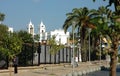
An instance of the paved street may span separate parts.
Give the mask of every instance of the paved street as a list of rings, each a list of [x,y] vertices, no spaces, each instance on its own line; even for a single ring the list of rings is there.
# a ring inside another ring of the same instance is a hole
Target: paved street
[[[97,64],[100,62],[95,63],[97,62],[88,63],[90,62],[83,62],[79,63],[78,67],[75,67],[73,70],[73,67],[69,64],[71,63],[60,64],[56,64],[52,65],[54,64],[49,64],[37,66],[27,67],[21,67],[17,68],[19,69],[17,74],[14,74],[12,71],[12,76],[64,76],[68,74],[68,73],[72,73],[73,71],[76,72],[84,71],[89,69],[93,69],[99,67],[103,65],[105,66],[107,64],[104,62],[100,63],[102,64]],[[7,70],[0,70],[0,76],[9,76],[9,71]],[[12,70],[13,72],[13,69]]]
[[[85,76],[109,76],[109,70],[108,69],[104,70],[98,71],[84,75]],[[120,64],[118,67],[117,65],[116,76],[120,76]]]

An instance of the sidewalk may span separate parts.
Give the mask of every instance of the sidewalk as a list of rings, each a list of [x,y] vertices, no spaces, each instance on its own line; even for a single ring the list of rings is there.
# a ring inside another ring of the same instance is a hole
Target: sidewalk
[[[44,65],[46,64],[43,65],[43,64],[39,66],[22,67],[18,67],[18,73],[16,74],[15,75],[13,71],[12,74],[12,76],[67,76],[67,74],[69,74],[73,73],[74,70],[74,73],[88,73],[88,71],[91,72],[95,71],[100,70],[100,66],[106,66],[106,64],[103,60],[100,64],[100,62],[90,62],[92,63],[86,62],[81,62],[77,64],[79,64],[78,67],[73,68],[70,63],[53,64],[48,64]],[[0,70],[0,76],[9,76],[9,70]],[[14,70],[12,67],[12,71]]]

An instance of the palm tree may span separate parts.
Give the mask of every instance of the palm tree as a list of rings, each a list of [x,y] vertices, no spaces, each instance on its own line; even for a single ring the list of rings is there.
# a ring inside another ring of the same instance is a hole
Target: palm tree
[[[110,21],[111,21],[111,22],[108,27],[108,25],[104,25],[102,30],[101,28],[101,30],[102,34],[106,35],[110,37],[111,42],[112,46],[111,44],[111,49],[109,50],[110,60],[111,58],[110,65],[110,76],[116,76],[116,66],[117,62],[118,48],[120,36],[120,31],[119,33],[120,27],[120,22],[115,20],[117,19],[113,17],[115,16],[113,15],[112,14]]]
[[[120,15],[120,0],[109,0],[109,3],[106,7],[106,8],[112,6],[110,5],[114,4],[115,10],[117,15]],[[97,0],[92,0],[95,2]],[[107,0],[102,0],[105,1]]]
[[[89,10],[85,7],[83,8],[75,8],[72,10],[72,14],[71,12],[66,14],[67,18],[64,23],[63,27],[65,31],[66,32],[69,27],[72,26],[72,22],[75,21],[76,23],[76,28],[78,26],[82,26],[86,27],[95,28],[95,27],[89,20],[91,19],[89,18],[93,16],[91,15],[95,15],[96,11],[97,10]]]
[[[98,14],[97,17],[91,21],[93,23],[96,25],[97,28],[95,29],[91,32],[91,37],[92,37],[92,48],[93,48],[93,52],[97,51],[98,53],[100,53],[100,50],[99,50],[101,47],[97,46],[100,45],[100,37],[102,39],[104,37],[104,35],[102,35],[102,33],[101,33],[101,29],[103,29],[103,25],[107,25],[109,23],[107,22],[107,18],[109,18],[111,16],[111,10],[106,8],[104,6],[102,6],[98,8],[97,12],[98,12]],[[97,54],[100,55],[100,54]],[[102,38],[101,37],[102,37]]]
[[[108,27],[108,25],[105,25],[103,30],[101,31],[108,35],[111,39],[112,45],[111,47],[112,51],[110,51],[111,62],[110,63],[110,76],[116,76],[116,69],[117,57],[118,47],[118,43],[120,39],[120,32],[119,34],[120,27],[120,0],[109,0],[109,5],[105,6],[108,7],[112,5],[113,3],[115,8],[115,12],[114,16],[112,15],[110,19],[111,22]],[[96,0],[92,0],[94,1]]]
[[[118,15],[120,15],[120,0],[117,0],[113,1],[116,13]],[[112,0],[110,0],[111,1],[112,3]],[[109,1],[109,3],[110,3],[110,2]]]
[[[120,21],[116,21],[116,17],[115,19],[113,15],[111,19],[112,21],[112,22],[108,28],[106,30],[107,34],[110,38],[112,42],[112,44],[111,49],[113,50],[109,51],[109,53],[111,58],[110,67],[110,76],[116,76],[116,70],[117,58],[118,52],[118,48],[120,37],[120,31],[119,33],[120,27]]]
[[[112,43],[110,50],[109,48],[108,52],[110,56],[111,61],[110,62],[110,76],[116,76],[116,70],[117,58],[118,46],[119,42],[118,44],[120,37],[120,32],[119,34],[120,27],[120,23],[119,19],[120,17],[115,15],[117,14],[115,12],[114,14],[111,10],[107,9],[106,9],[102,7],[103,8],[99,8],[99,12],[101,12],[101,17],[102,17],[100,21],[99,22],[98,21],[99,25],[97,28],[100,32],[101,34],[105,36],[110,38],[111,42],[111,45]]]
[[[85,28],[90,28],[94,29],[97,27],[90,21],[93,20],[95,17],[96,19],[97,11],[93,9],[94,10],[89,10],[85,7],[83,8],[74,8],[72,11],[72,13],[67,13],[66,16],[67,14],[67,18],[64,23],[63,27],[65,31],[66,32],[69,27],[72,26],[72,22],[75,21],[76,23],[75,28],[78,28],[78,32],[80,35],[81,39],[82,43],[81,41],[82,47],[81,45],[82,49],[82,52],[85,53],[81,55],[83,55],[82,58],[83,56],[83,61],[86,61],[86,56],[84,55],[86,55],[85,51],[86,53],[85,49],[86,51],[85,47],[86,49],[85,45],[86,35],[87,31],[86,33],[87,29]],[[81,35],[80,33],[81,31]]]

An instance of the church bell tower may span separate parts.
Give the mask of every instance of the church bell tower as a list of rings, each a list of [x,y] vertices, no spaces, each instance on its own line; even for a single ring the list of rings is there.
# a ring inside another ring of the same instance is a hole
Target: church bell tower
[[[30,33],[34,38],[34,24],[32,24],[31,19],[28,25],[28,33]]]
[[[43,42],[41,41],[46,40],[46,28],[42,21],[41,22],[39,26],[39,30],[40,42]]]

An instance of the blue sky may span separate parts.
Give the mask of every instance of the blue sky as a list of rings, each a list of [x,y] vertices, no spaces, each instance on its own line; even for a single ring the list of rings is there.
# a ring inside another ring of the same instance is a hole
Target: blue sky
[[[71,12],[73,8],[77,8],[88,7],[90,9],[97,9],[98,7],[103,5],[104,6],[108,4],[108,2],[104,2],[101,0],[97,0],[95,3],[91,0],[0,0],[0,12],[6,14],[5,19],[3,23],[7,25],[8,26],[13,27],[15,31],[18,30],[25,30],[27,29],[27,25],[31,19],[32,22],[35,26],[35,30],[37,33],[38,29],[37,29],[42,19],[43,22],[46,26],[46,30],[47,32],[49,31],[53,31],[51,30],[62,28],[62,24],[63,25],[66,18],[66,13],[67,13]]]

